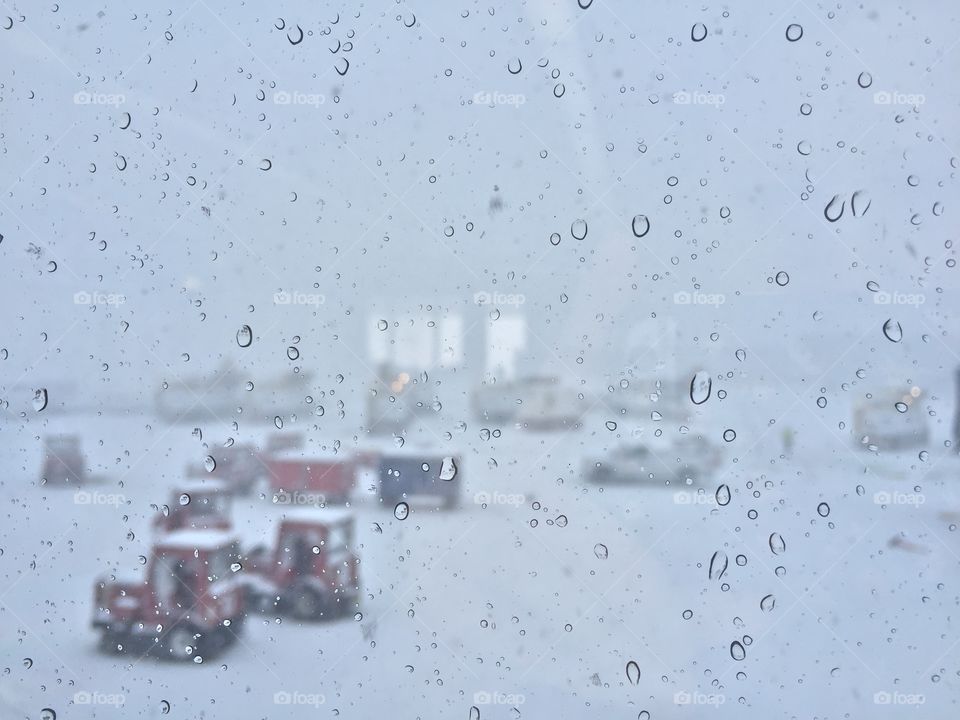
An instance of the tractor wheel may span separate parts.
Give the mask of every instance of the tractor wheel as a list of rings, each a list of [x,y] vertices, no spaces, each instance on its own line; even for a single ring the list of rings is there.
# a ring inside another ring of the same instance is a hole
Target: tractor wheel
[[[173,628],[161,639],[160,648],[161,655],[163,659],[180,662],[193,660],[198,654],[196,634],[193,628],[187,625],[178,625]]]
[[[313,589],[301,586],[292,588],[288,595],[287,602],[291,616],[301,620],[314,620],[322,618],[326,609],[322,596]]]

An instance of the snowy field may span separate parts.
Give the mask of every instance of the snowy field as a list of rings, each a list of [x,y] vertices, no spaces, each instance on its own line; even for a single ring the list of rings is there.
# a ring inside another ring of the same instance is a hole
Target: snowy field
[[[481,424],[470,423],[448,443],[463,453],[461,506],[450,513],[417,503],[403,522],[371,496],[356,499],[363,618],[313,624],[253,614],[239,643],[208,664],[178,665],[147,658],[99,655],[90,622],[94,578],[104,573],[137,574],[151,544],[151,505],[167,502],[178,476],[166,470],[205,453],[190,424],[169,425],[150,416],[105,416],[31,421],[4,435],[6,511],[0,543],[3,579],[0,646],[5,658],[20,658],[0,675],[3,718],[35,718],[48,707],[60,718],[161,717],[169,703],[169,717],[469,717],[474,705],[483,717],[632,718],[647,710],[653,718],[741,717],[744,705],[769,717],[903,717],[903,707],[879,705],[874,695],[885,692],[896,702],[922,695],[919,717],[948,718],[955,712],[960,678],[951,668],[955,659],[959,500],[955,480],[960,464],[955,456],[874,455],[825,437],[819,422],[800,429],[795,456],[819,445],[812,461],[776,457],[762,445],[740,461],[732,446],[703,492],[674,488],[589,485],[579,476],[582,457],[617,441],[598,416],[571,432],[539,433],[504,427],[500,439],[481,441]],[[70,489],[37,486],[38,434],[79,429],[100,482],[85,488],[96,500],[79,505]],[[269,541],[280,508],[254,496],[235,501],[235,521],[244,538]],[[730,487],[730,503],[718,507],[714,492],[721,483]],[[728,567],[709,578],[711,559],[718,550]],[[734,640],[746,650],[742,661],[730,656]],[[275,430],[264,425],[244,440]],[[633,660],[640,677],[626,673]]]

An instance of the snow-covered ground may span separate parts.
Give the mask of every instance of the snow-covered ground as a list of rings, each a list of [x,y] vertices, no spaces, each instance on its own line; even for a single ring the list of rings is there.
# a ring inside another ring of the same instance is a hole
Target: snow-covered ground
[[[35,419],[3,430],[6,510],[1,531],[0,652],[13,659],[0,675],[1,716],[36,719],[48,707],[60,718],[162,717],[167,701],[170,717],[469,717],[474,705],[482,718],[535,717],[575,718],[616,717],[741,717],[746,705],[751,717],[898,718],[915,709],[895,704],[923,700],[918,717],[953,717],[959,687],[956,615],[960,509],[956,456],[873,455],[834,438],[818,421],[798,426],[792,457],[781,457],[777,433],[739,438],[726,446],[723,464],[702,491],[646,486],[593,486],[579,477],[583,459],[619,441],[600,416],[589,416],[577,431],[533,433],[505,426],[489,440],[475,421],[460,429],[438,422],[424,430],[442,449],[462,452],[460,508],[450,512],[415,503],[404,521],[369,496],[356,499],[363,616],[319,625],[253,614],[241,642],[215,661],[186,665],[98,654],[90,622],[94,578],[107,573],[136,574],[151,545],[151,504],[164,504],[179,479],[175,469],[205,456],[204,442],[222,443],[231,429],[207,427],[201,441],[188,425],[171,425],[146,415]],[[38,486],[39,436],[58,431],[81,432],[98,482],[81,503],[70,489]],[[248,541],[268,540],[281,509],[256,496],[235,501],[235,522]],[[275,428],[253,426],[240,440],[259,440]],[[715,492],[722,483],[730,488],[730,503],[717,506]],[[734,641],[744,644],[744,660],[730,656]],[[640,677],[627,677],[633,660]]]

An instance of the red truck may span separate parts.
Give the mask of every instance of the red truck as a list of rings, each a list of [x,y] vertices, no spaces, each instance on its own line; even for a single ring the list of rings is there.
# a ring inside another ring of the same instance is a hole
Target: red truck
[[[201,662],[216,656],[235,641],[242,628],[244,617],[244,589],[236,574],[239,569],[239,543],[233,534],[218,530],[180,530],[165,535],[155,543],[148,561],[145,579],[129,582],[98,579],[95,588],[95,611],[92,625],[101,633],[100,650],[111,653],[128,652],[143,654],[151,653],[170,660]]]
[[[257,546],[244,559],[243,581],[246,587],[249,606],[262,612],[287,613],[298,619],[314,620],[338,617],[357,611],[359,598],[358,559],[354,553],[354,518],[351,512],[339,509],[295,508],[286,512],[279,525],[275,544],[272,548]]]
[[[171,493],[170,502],[161,509],[161,513],[154,519],[154,528],[161,532],[169,532],[188,529],[213,529],[226,530],[231,527],[231,487],[227,482],[209,479],[192,479],[184,482]]]
[[[303,505],[342,504],[348,501],[354,487],[354,463],[349,459],[335,453],[323,454],[316,452],[289,449],[272,454],[265,461],[273,493],[273,502],[282,505]]]

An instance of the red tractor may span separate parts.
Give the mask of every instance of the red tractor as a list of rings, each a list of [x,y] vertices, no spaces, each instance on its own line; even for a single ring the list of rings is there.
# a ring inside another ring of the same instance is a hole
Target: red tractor
[[[154,519],[154,526],[158,531],[167,532],[189,529],[213,529],[226,530],[231,528],[230,510],[231,502],[230,487],[225,481],[195,479],[183,483],[172,494],[169,505],[164,506],[161,514]]]
[[[359,598],[358,561],[352,550],[354,539],[354,519],[352,513],[337,509],[296,508],[286,512],[279,525],[276,546],[270,549],[262,546],[253,549],[244,561],[244,581],[247,586],[249,605],[263,612],[282,612],[303,620],[329,619],[357,611]]]
[[[82,484],[88,480],[85,458],[81,450],[79,437],[75,435],[57,435],[43,439],[43,462],[41,474],[42,481],[50,485],[77,485]]]
[[[239,544],[232,534],[216,530],[181,530],[164,536],[156,542],[148,562],[146,578],[138,582],[124,582],[101,579],[95,585],[95,612],[92,625],[101,632],[100,649],[106,652],[152,653],[164,659],[199,662],[214,657],[234,642],[242,628],[244,617],[244,590],[236,575],[239,568]]]
[[[274,503],[282,505],[304,505],[343,504],[348,501],[354,487],[354,465],[348,458],[332,453],[325,455],[315,452],[310,453],[293,448],[273,454],[266,462]]]

